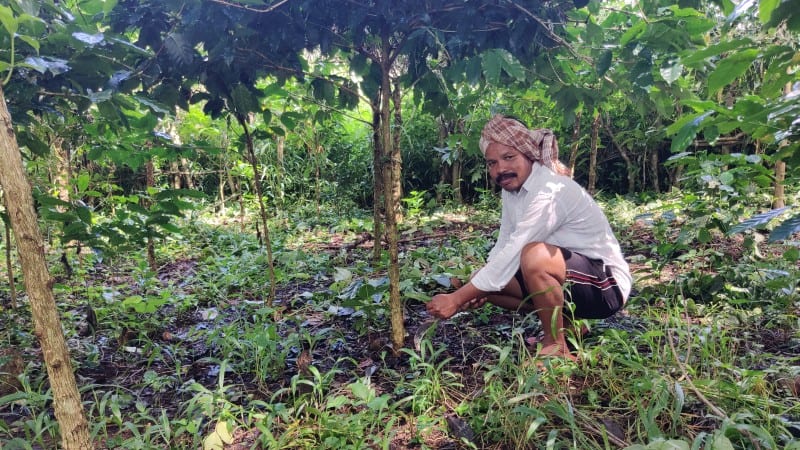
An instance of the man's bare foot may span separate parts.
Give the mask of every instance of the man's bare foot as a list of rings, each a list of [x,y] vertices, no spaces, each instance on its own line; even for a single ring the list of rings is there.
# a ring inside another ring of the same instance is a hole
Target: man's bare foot
[[[577,362],[578,358],[567,349],[558,344],[553,343],[545,346],[539,345],[538,352],[536,347],[531,348],[531,352],[534,353],[533,357],[523,363],[523,366],[527,367],[533,364],[540,371],[547,371],[548,365],[544,360],[551,359],[558,359],[568,361]]]
[[[551,357],[562,358],[574,361],[578,360],[576,356],[572,354],[566,346],[555,343],[541,347],[538,351],[536,357],[539,358],[547,358]]]
[[[536,348],[536,346],[542,342],[543,336],[538,335],[536,336],[531,336],[526,339],[526,344],[531,348]],[[585,325],[581,325],[579,332],[580,332],[580,338],[585,337],[589,332],[589,328]],[[571,341],[567,341],[567,345],[571,351],[574,351]],[[572,335],[571,331],[569,335]]]

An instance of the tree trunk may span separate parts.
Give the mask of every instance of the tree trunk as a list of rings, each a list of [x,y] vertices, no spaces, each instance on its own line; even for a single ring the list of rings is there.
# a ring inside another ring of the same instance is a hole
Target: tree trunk
[[[659,147],[655,147],[650,153],[650,163],[651,181],[653,189],[655,193],[660,193],[659,170]],[[676,180],[680,179],[676,176]]]
[[[403,215],[401,206],[403,194],[404,196],[402,181],[402,163],[401,138],[403,126],[402,111],[402,102],[400,82],[395,79],[392,95],[392,102],[394,110],[393,118],[394,120],[393,125],[390,129],[392,133],[392,141],[391,162],[390,167],[393,172],[392,177],[393,183],[391,187],[391,191],[395,208],[395,223],[401,223],[403,219]]]
[[[147,259],[150,270],[154,273],[156,273],[158,269],[155,252],[155,246],[153,236],[147,236],[146,251]],[[155,186],[155,170],[153,160],[148,160],[145,165],[146,173],[146,189],[149,193]],[[152,202],[147,199],[145,207],[151,207]]]
[[[181,170],[179,164],[177,160],[174,160],[169,162],[170,170],[170,184],[173,189],[181,189]]]
[[[11,309],[16,309],[17,304],[16,289],[16,284],[14,278],[14,274],[12,258],[11,243],[11,226],[7,218],[4,218],[5,238],[5,254],[7,266],[7,275],[9,286],[9,301]],[[3,203],[7,213],[8,208],[5,202],[5,195],[3,195]]]
[[[236,116],[244,131],[245,137],[246,149],[254,175],[253,183],[256,193],[259,206],[260,215],[263,227],[264,245],[266,247],[268,264],[268,270],[270,282],[270,288],[269,295],[265,302],[267,306],[271,307],[276,295],[276,279],[268,223],[268,219],[264,200],[260,182],[258,178],[259,170],[258,164],[255,153],[253,139],[244,117]]]
[[[438,127],[438,137],[437,144],[439,148],[445,148],[445,147],[449,133],[448,121],[442,116],[440,116],[437,121]],[[439,186],[444,186],[449,180],[451,172],[449,165],[444,161],[441,162],[439,176]],[[443,189],[441,188],[436,190],[435,196],[436,204],[441,206],[444,202]]]
[[[773,198],[773,209],[781,208],[785,206],[785,199],[784,184],[786,173],[786,165],[785,161],[777,160],[774,167],[775,176]],[[792,83],[787,83],[784,90],[787,95],[792,93],[793,88]],[[785,145],[785,142],[780,142],[779,146]]]
[[[570,154],[568,166],[573,177],[574,177],[577,160],[578,152],[580,144],[580,138],[581,122],[582,112],[579,111],[576,115],[575,122],[573,126],[573,139],[570,151]]]
[[[29,298],[34,325],[34,333],[40,344],[52,391],[55,416],[60,426],[62,448],[67,450],[92,448],[88,424],[82,405],[61,325],[53,291],[54,281],[49,272],[45,256],[43,239],[38,226],[31,188],[26,175],[2,89],[0,86],[0,183],[5,193],[10,221],[14,230],[27,293]]]
[[[389,280],[389,297],[391,334],[394,354],[398,355],[405,342],[404,307],[399,288],[400,281],[397,219],[398,201],[395,196],[399,191],[398,187],[401,164],[399,148],[394,145],[390,120],[390,101],[392,96],[390,75],[391,65],[389,37],[385,35],[382,41],[383,48],[381,66],[382,71],[381,90],[381,122],[380,131],[383,154],[383,161],[385,234],[388,242],[389,258],[388,272]],[[399,109],[399,104],[394,106]],[[400,97],[396,94],[395,99]]]
[[[618,143],[612,130],[608,116],[606,116],[606,120],[604,122],[604,126],[612,143],[626,163],[627,175],[627,193],[633,193],[635,188],[635,170],[631,159],[626,150]]]
[[[455,156],[451,158],[452,169],[451,174],[451,188],[453,192],[453,200],[459,205],[463,204],[463,199],[461,191],[461,181],[463,170],[463,161],[462,157],[463,153],[463,147],[460,142],[454,151],[456,152]],[[463,135],[465,123],[463,119],[457,119],[454,124],[454,131]]]
[[[191,166],[189,160],[186,158],[181,158],[181,170],[183,182],[184,186],[185,184],[186,189],[193,190],[195,189],[195,185],[193,179],[191,171]]]
[[[461,144],[454,150],[456,154],[453,159],[451,169],[451,188],[454,202],[458,205],[463,205],[463,199],[461,191],[461,182],[463,166],[462,161],[462,153],[463,155]]]
[[[600,113],[596,111],[592,124],[590,154],[588,174],[587,190],[589,194],[594,195],[596,189],[597,171],[597,157],[599,141],[599,131],[601,119]]]
[[[785,207],[785,201],[784,184],[786,169],[786,163],[779,159],[775,164],[775,174],[774,189],[773,208],[775,209]]]
[[[225,187],[227,183],[227,168],[224,164],[219,172],[218,184],[219,204],[219,211],[221,214],[225,214],[226,206]]]
[[[372,104],[373,120],[372,119],[373,135],[373,232],[374,236],[373,257],[373,262],[377,263],[381,259],[383,235],[384,185],[383,172],[383,160],[384,156],[383,145],[381,135],[381,100]],[[384,95],[379,93],[379,96]]]

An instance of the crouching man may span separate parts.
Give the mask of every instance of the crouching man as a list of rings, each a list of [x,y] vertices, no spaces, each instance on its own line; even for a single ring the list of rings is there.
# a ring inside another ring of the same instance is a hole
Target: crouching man
[[[572,329],[572,318],[599,319],[611,316],[625,304],[632,285],[632,277],[617,240],[604,213],[588,193],[569,176],[569,170],[558,161],[556,137],[548,129],[530,129],[515,119],[497,115],[486,124],[481,133],[480,145],[491,179],[502,188],[502,213],[498,240],[488,256],[487,263],[465,284],[452,293],[435,295],[427,305],[428,313],[444,320],[457,312],[482,306],[487,302],[511,310],[537,313],[545,331],[538,352],[539,356],[551,356],[575,359],[567,347],[564,329]]]

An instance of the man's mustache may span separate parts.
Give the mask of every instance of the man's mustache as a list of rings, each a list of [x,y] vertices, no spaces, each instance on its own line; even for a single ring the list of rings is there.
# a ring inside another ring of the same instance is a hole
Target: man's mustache
[[[505,174],[501,174],[496,177],[495,178],[495,183],[499,184],[506,179],[518,177],[516,173],[503,173]]]

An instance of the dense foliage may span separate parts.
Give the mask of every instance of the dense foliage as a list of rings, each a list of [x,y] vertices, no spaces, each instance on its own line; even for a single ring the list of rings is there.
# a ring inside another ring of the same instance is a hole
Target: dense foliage
[[[799,448],[798,355],[800,118],[800,5],[797,0],[679,2],[393,1],[101,1],[10,0],[0,6],[0,81],[36,200],[59,307],[91,428],[99,448],[222,448],[223,443],[272,448],[461,447],[467,448]],[[575,178],[603,202],[634,268],[638,293],[623,315],[594,325],[588,341],[575,342],[582,360],[539,371],[528,360],[525,338],[539,330],[531,320],[488,310],[438,323],[426,320],[423,302],[478,267],[492,244],[499,202],[476,145],[481,125],[496,112],[510,113],[533,126],[553,128],[560,138],[561,158],[575,167]],[[8,214],[4,205],[0,261],[7,275],[0,289],[0,447],[50,448],[60,436],[24,289]],[[391,237],[375,236],[382,163],[401,165],[400,278],[397,282],[387,275],[388,258],[369,253]],[[402,294],[409,336],[402,351],[389,343],[389,297],[394,287]]]

